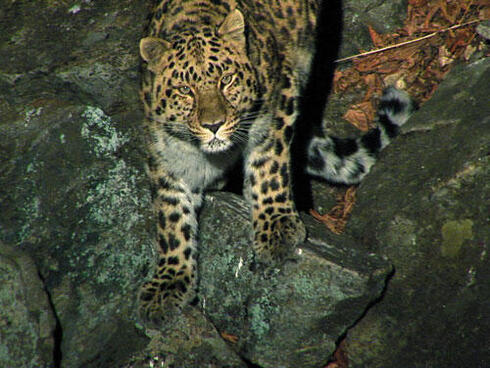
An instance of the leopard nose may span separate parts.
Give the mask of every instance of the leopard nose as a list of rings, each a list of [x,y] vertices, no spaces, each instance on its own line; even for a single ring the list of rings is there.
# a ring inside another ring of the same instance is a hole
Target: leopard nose
[[[212,124],[203,124],[203,127],[209,130],[213,133],[216,134],[216,133],[222,125],[223,125],[224,121],[220,121]]]

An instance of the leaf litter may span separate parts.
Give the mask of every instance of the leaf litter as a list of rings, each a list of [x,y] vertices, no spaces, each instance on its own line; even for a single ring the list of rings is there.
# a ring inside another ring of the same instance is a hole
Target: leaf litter
[[[476,33],[475,29],[481,21],[490,19],[490,6],[487,0],[409,0],[406,19],[402,28],[390,33],[380,34],[372,27],[368,25],[368,31],[375,49],[335,61],[339,64],[349,60],[353,64],[347,68],[339,69],[334,74],[333,93],[340,94],[347,92],[360,91],[361,98],[348,109],[343,118],[362,131],[366,131],[375,126],[376,102],[385,86],[393,85],[408,92],[420,105],[429,100],[456,61],[468,61],[473,53],[484,49],[485,40]],[[341,234],[344,230],[355,202],[356,187],[352,186],[338,196],[336,205],[326,214],[321,214],[314,210],[310,210],[311,215],[324,223],[334,234]],[[348,355],[344,340],[342,340],[325,368],[348,368]]]
[[[403,27],[390,33],[381,34],[368,24],[368,32],[375,49],[335,61],[341,63],[351,60],[351,66],[335,71],[333,81],[333,93],[340,95],[347,92],[358,92],[361,97],[344,113],[343,118],[363,132],[375,126],[375,122],[377,100],[386,86],[393,85],[408,92],[420,105],[429,99],[458,59],[468,61],[472,54],[479,50],[484,50],[484,40],[474,30],[481,21],[490,19],[490,8],[488,0],[408,0],[407,16]],[[310,213],[318,220],[323,222],[332,232],[339,234],[343,232],[355,202],[355,190],[348,188],[337,200],[337,204],[326,214],[322,215],[312,209]]]

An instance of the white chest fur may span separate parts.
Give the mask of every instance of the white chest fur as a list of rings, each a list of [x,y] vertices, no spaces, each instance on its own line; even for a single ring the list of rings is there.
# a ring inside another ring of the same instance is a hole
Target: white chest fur
[[[162,137],[161,141],[153,147],[156,148],[158,160],[166,172],[182,180],[189,186],[191,190],[198,189],[202,191],[212,188],[222,179],[225,173],[237,160],[240,155],[239,150],[228,151],[224,153],[210,154],[204,153],[197,146],[181,140],[170,137]]]

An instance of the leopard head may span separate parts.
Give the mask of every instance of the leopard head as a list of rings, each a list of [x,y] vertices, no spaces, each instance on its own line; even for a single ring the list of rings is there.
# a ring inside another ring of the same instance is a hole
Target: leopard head
[[[140,55],[147,64],[147,69],[152,75],[150,96],[143,96],[147,118],[153,121],[170,135],[196,144],[206,153],[217,153],[226,151],[238,144],[244,143],[247,139],[247,130],[254,116],[260,97],[256,74],[253,66],[247,56],[244,30],[245,26],[243,16],[240,11],[234,10],[227,15],[222,23],[215,28],[205,27],[196,31],[183,31],[165,39],[153,37],[143,38],[140,42]]]

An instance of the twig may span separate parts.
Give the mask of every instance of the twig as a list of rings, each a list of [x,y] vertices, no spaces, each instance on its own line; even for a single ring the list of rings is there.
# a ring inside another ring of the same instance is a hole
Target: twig
[[[418,42],[422,40],[430,38],[440,33],[445,32],[462,27],[475,23],[480,22],[478,18],[477,20],[473,20],[462,24],[458,24],[445,29],[439,30],[427,35],[415,39],[392,45],[382,48],[361,53],[351,56],[344,58],[338,59],[333,62],[337,63],[347,61],[352,59],[369,55],[381,52],[395,48]]]

